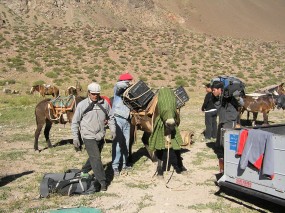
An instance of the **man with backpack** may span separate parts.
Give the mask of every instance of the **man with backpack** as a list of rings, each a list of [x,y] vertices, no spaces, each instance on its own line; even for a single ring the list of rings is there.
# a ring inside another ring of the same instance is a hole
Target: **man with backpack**
[[[220,139],[221,135],[221,128],[235,128],[237,121],[239,111],[239,107],[244,105],[243,104],[243,100],[241,96],[241,93],[238,89],[229,96],[225,96],[223,92],[224,88],[224,86],[222,82],[218,81],[214,81],[212,84],[212,91],[213,95],[217,98],[214,104],[218,111],[219,121],[217,137],[216,144],[216,148],[220,148],[224,147]]]
[[[95,83],[88,84],[88,97],[82,101],[78,104],[72,121],[71,128],[73,135],[73,143],[76,149],[80,147],[80,135],[84,144],[89,157],[84,166],[83,164],[81,175],[83,178],[84,176],[88,177],[88,172],[92,169],[97,180],[101,185],[101,191],[106,191],[107,189],[106,177],[105,173],[101,159],[101,151],[103,147],[106,130],[106,124],[107,122],[111,132],[111,139],[114,139],[116,135],[116,129],[114,117],[111,111],[109,103],[104,99],[100,97],[101,88],[99,84]]]

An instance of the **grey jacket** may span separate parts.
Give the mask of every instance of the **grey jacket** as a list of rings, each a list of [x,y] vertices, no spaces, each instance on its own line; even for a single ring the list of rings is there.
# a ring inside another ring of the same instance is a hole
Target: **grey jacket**
[[[81,137],[87,139],[96,139],[97,141],[103,139],[105,135],[106,131],[105,125],[106,115],[99,107],[97,104],[94,105],[93,110],[89,111],[84,116],[83,113],[87,107],[88,107],[91,102],[91,101],[88,96],[87,98],[82,101],[78,104],[74,115],[72,120],[71,127],[72,132],[73,136],[73,139],[79,139],[79,130],[80,128]],[[105,108],[107,112],[109,117],[108,124],[109,127],[112,132],[116,132],[116,129],[114,117],[112,113],[111,114],[111,109],[108,103],[103,99],[97,101]]]
[[[234,97],[225,98],[222,96],[218,98],[214,104],[215,106],[218,110],[219,119],[219,123],[225,123],[233,121],[237,121],[238,116],[239,112],[238,108],[244,105],[243,100],[241,97],[237,99]]]
[[[249,162],[254,165],[254,166],[260,170],[262,170],[262,174],[270,176],[274,175],[274,152],[273,143],[272,136],[273,138],[273,133],[268,132],[256,129],[252,129],[248,131],[248,136],[240,161],[240,168],[245,170],[248,165],[248,161]]]

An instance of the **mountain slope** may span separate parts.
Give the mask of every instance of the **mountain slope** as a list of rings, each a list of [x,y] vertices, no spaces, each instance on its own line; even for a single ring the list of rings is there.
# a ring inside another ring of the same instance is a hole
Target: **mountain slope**
[[[224,36],[228,37],[256,39],[270,41],[274,40],[285,41],[285,1],[281,0],[217,0],[213,1],[203,0],[73,0],[28,0],[24,1],[16,0],[3,0],[1,4],[1,11],[3,11],[3,7],[9,8],[11,12],[17,15],[25,23],[33,25],[38,25],[44,23],[48,25],[65,27],[64,26],[80,27],[88,25],[92,27],[106,27],[119,28],[124,27],[137,29],[144,28],[157,30],[174,29],[178,30],[182,29],[217,36]],[[4,17],[2,12],[2,18],[6,18],[12,26],[15,22],[10,21],[7,12]]]

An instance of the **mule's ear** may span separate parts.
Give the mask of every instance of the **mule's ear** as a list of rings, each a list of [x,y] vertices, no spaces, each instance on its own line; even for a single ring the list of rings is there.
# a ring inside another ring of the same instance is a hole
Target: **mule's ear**
[[[282,83],[278,86],[283,87],[284,83]]]

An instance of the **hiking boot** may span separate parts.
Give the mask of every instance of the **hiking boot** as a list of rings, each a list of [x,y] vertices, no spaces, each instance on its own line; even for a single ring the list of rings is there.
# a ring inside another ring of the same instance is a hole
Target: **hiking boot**
[[[88,179],[89,177],[89,173],[87,173],[81,172],[80,175],[81,178],[85,178]]]
[[[177,174],[178,173],[179,174],[187,172],[187,171],[186,167],[182,166],[180,167],[176,167],[175,169]]]
[[[119,176],[120,174],[119,170],[117,169],[119,168],[115,168],[113,169],[114,175],[115,176]]]
[[[124,166],[122,170],[131,171],[132,169],[132,167],[130,166],[125,166],[125,168]]]

